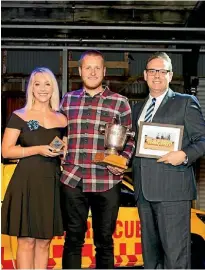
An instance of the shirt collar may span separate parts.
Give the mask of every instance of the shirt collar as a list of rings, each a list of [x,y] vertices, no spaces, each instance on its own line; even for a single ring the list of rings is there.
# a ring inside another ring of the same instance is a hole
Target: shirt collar
[[[95,95],[95,96],[99,96],[103,98],[104,100],[107,96],[111,95],[112,92],[110,90],[108,86],[104,86],[103,89],[103,91]],[[79,96],[82,97],[86,95],[87,94],[84,88],[82,88],[80,93]]]
[[[156,96],[156,101],[159,102],[161,102],[167,93],[168,92],[168,88],[163,94],[157,97]],[[154,97],[149,94],[149,101],[151,101]]]

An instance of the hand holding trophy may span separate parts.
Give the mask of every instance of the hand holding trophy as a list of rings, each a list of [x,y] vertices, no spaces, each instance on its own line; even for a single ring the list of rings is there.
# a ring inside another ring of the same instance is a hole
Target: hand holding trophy
[[[94,159],[94,163],[104,166],[110,165],[113,166],[125,169],[127,169],[127,159],[122,156],[119,155],[118,151],[122,151],[123,149],[128,136],[134,137],[135,133],[135,132],[129,130],[127,127],[117,123],[116,118],[113,118],[113,119],[112,123],[109,123],[104,126],[99,126],[99,131],[100,133],[105,135],[105,149],[106,149],[105,153],[98,153],[96,154]]]

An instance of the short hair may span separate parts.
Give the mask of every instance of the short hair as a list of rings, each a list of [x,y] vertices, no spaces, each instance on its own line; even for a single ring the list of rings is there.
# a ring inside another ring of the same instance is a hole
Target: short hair
[[[59,111],[59,104],[60,100],[59,95],[59,89],[57,81],[55,76],[51,70],[45,67],[37,67],[37,68],[33,70],[30,76],[27,87],[26,94],[26,103],[25,108],[29,110],[32,108],[33,102],[33,88],[34,78],[35,74],[40,73],[46,73],[49,77],[53,88],[53,92],[50,101],[50,106],[52,110]]]
[[[169,65],[169,70],[172,71],[172,63],[170,57],[164,52],[157,52],[153,54],[153,55],[149,57],[147,61],[146,66],[147,68],[148,63],[154,59],[160,58],[161,59],[165,60]]]
[[[79,67],[83,66],[82,65],[82,62],[85,56],[89,55],[100,56],[103,60],[104,63],[104,57],[102,53],[100,51],[96,50],[89,50],[85,51],[85,52],[81,54],[81,56],[79,60]]]

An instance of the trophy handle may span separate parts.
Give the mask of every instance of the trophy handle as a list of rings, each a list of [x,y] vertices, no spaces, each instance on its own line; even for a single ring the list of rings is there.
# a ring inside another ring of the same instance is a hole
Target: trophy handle
[[[105,134],[105,127],[102,125],[99,126],[99,131],[101,134]]]
[[[134,138],[135,134],[135,132],[130,130],[127,130],[126,135],[131,137]]]
[[[115,116],[112,118],[112,122],[110,123],[114,124],[118,124],[119,122],[117,118],[117,116]]]

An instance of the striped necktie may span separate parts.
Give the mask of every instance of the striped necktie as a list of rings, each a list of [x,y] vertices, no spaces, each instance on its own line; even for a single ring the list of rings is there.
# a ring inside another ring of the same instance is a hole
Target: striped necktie
[[[154,109],[156,101],[156,98],[152,98],[152,102],[151,103],[147,109],[146,114],[144,120],[144,122],[151,122],[152,118],[152,116]]]

